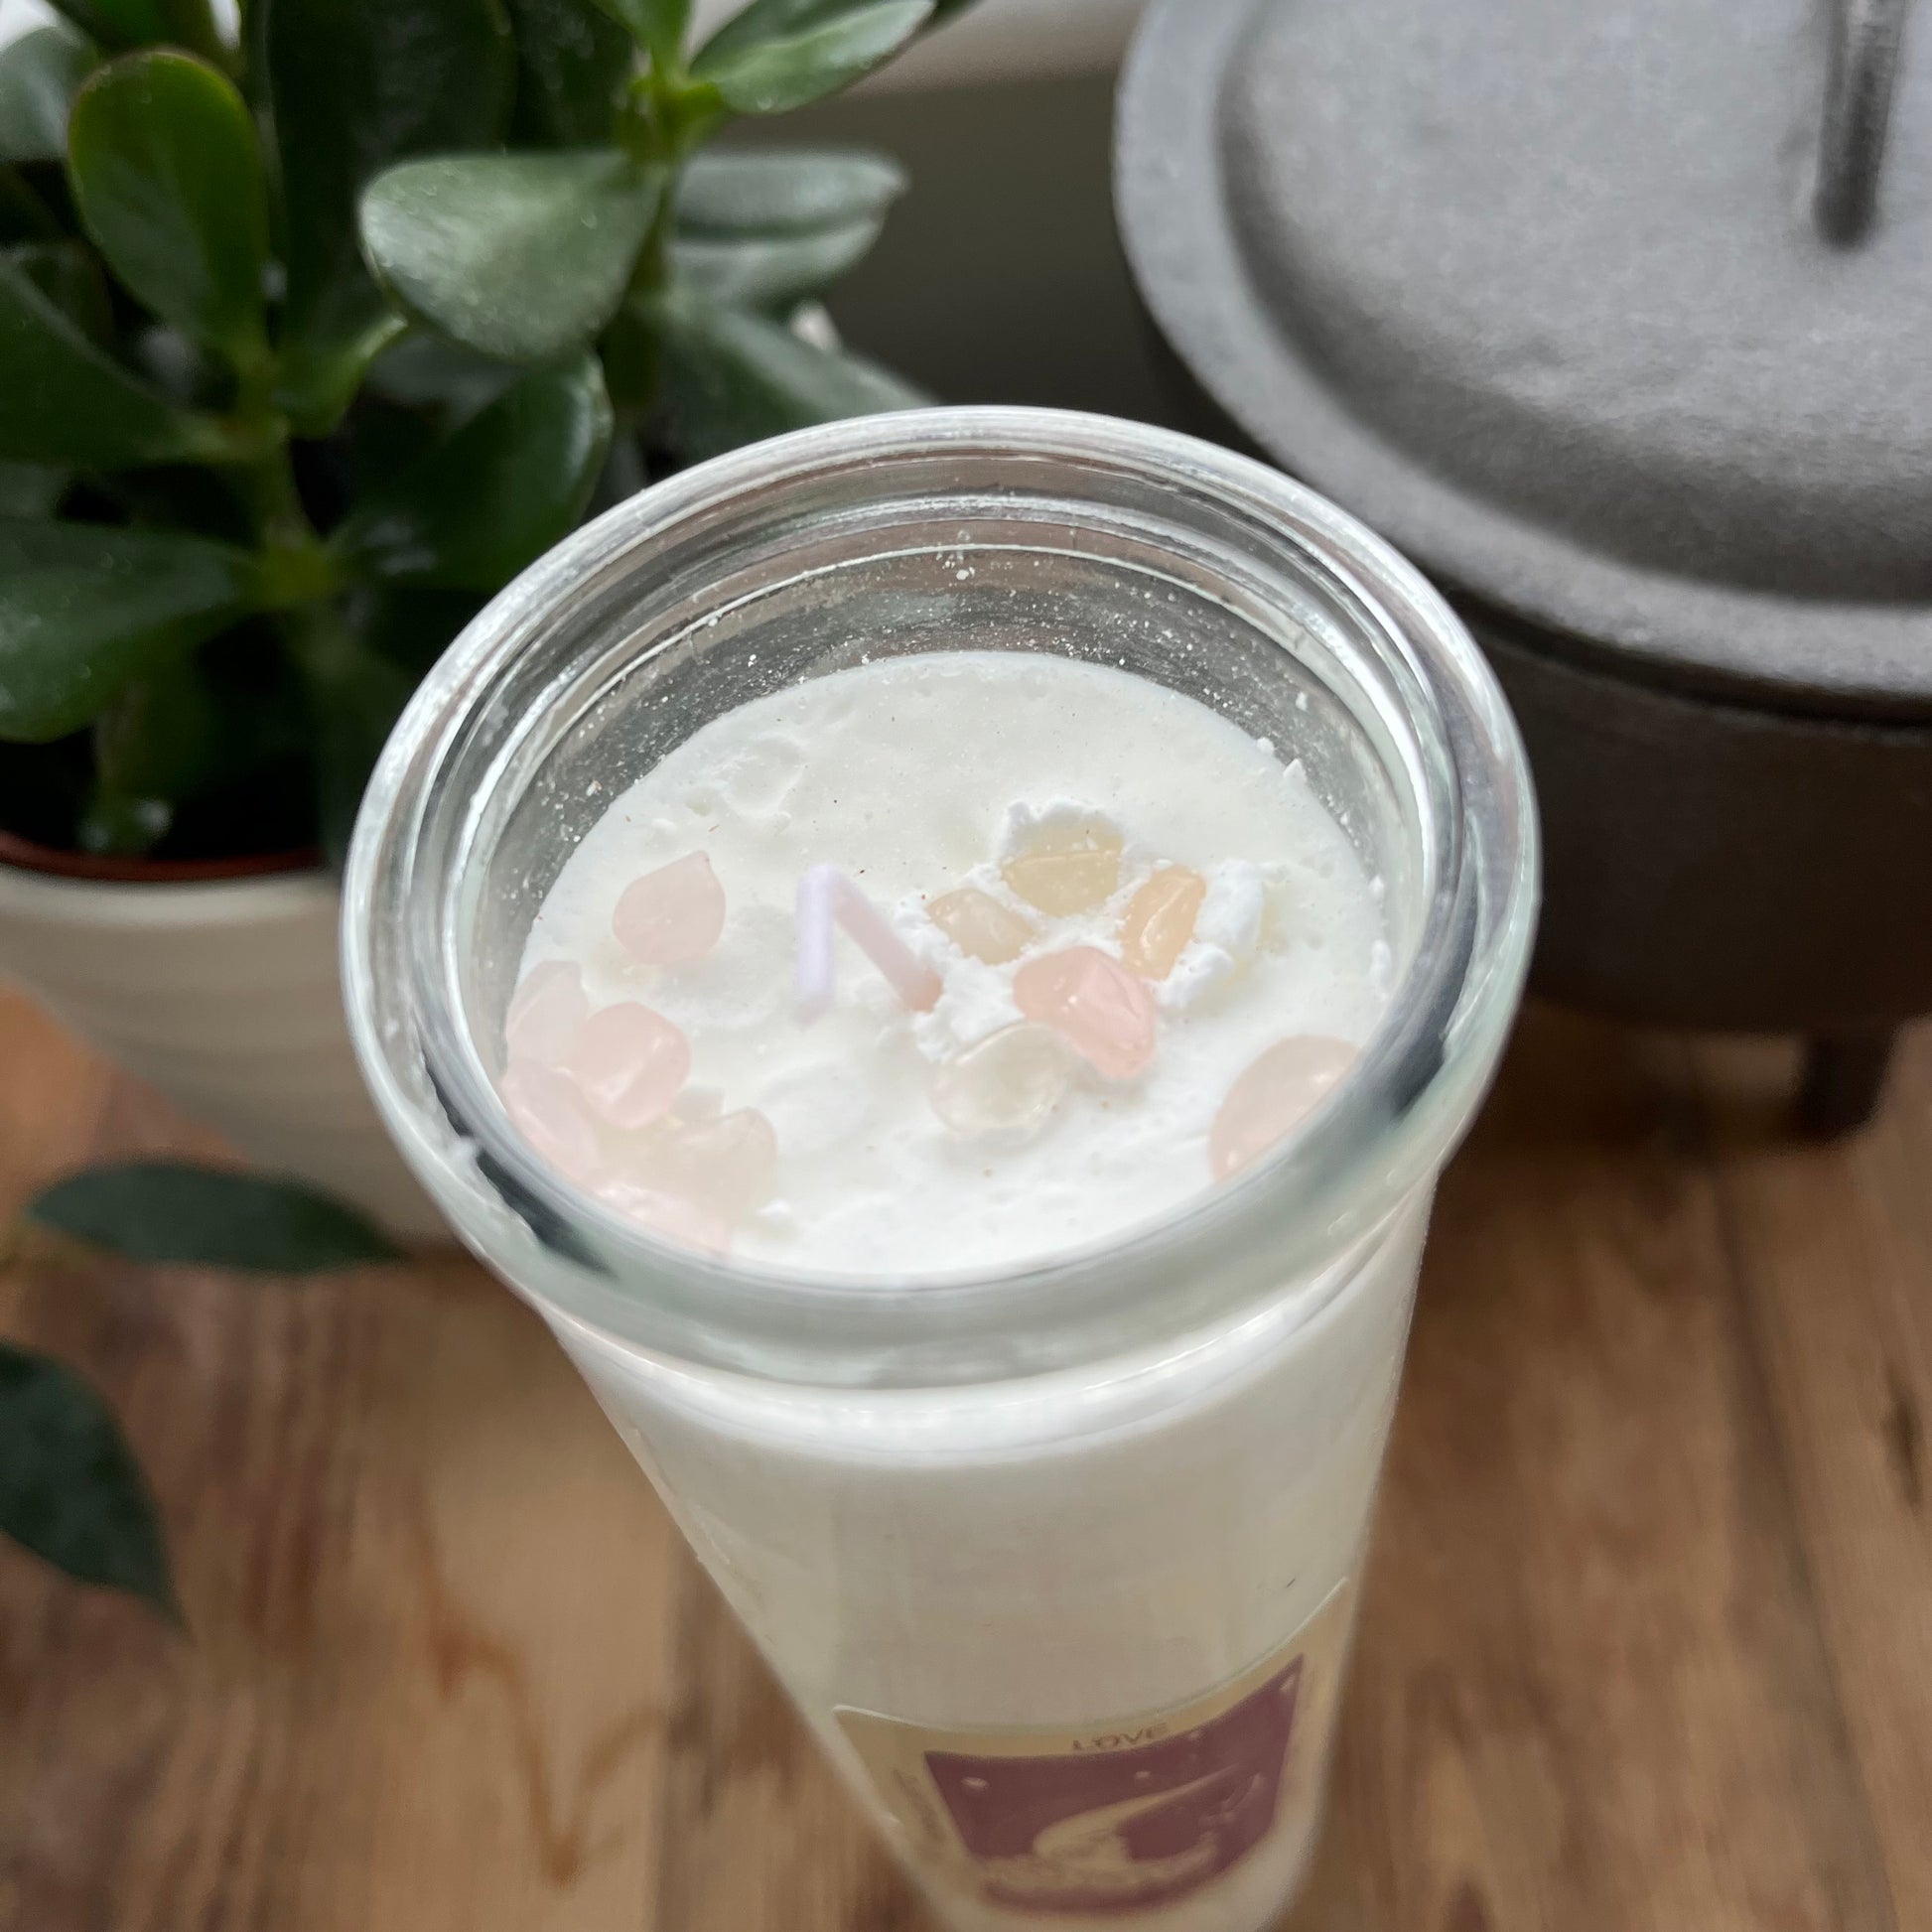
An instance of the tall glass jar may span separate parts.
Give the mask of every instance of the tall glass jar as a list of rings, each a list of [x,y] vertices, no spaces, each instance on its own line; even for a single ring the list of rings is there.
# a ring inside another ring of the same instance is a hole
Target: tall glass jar
[[[1486,1086],[1520,992],[1535,910],[1536,841],[1528,778],[1512,721],[1467,633],[1416,572],[1347,516],[1268,469],[1192,440],[1098,417],[975,407],[863,419],[790,435],[682,473],[589,525],[503,593],[444,657],[403,718],[371,782],[348,871],[345,948],[351,1017],[366,1074],[401,1149],[464,1239],[549,1321],[803,1714],[952,1926],[983,1932],[1132,1916],[1151,1932],[1249,1932],[1276,1914],[1307,1862],[1433,1183]],[[531,920],[568,854],[613,797],[708,721],[759,695],[871,658],[959,648],[1046,651],[1105,662],[1187,693],[1298,759],[1383,889],[1395,994],[1352,1078],[1275,1155],[1167,1219],[1098,1246],[991,1275],[852,1280],[775,1273],[662,1244],[548,1170],[513,1130],[496,1095],[504,1012]]]

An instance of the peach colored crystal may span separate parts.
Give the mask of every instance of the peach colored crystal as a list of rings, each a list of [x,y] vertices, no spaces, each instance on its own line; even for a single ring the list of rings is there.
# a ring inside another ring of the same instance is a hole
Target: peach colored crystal
[[[685,1034],[664,1017],[639,1003],[622,1003],[601,1009],[584,1025],[566,1067],[595,1114],[613,1126],[625,1129],[643,1128],[666,1113],[688,1077],[692,1055]]]
[[[510,1058],[542,1061],[556,1067],[568,1056],[591,1010],[579,967],[569,961],[550,961],[533,968],[518,985],[510,1001],[505,1020],[505,1042]]]
[[[1187,867],[1176,866],[1160,869],[1135,893],[1122,919],[1120,931],[1124,962],[1130,971],[1149,981],[1166,980],[1189,942],[1206,891],[1206,880]]]
[[[615,937],[635,960],[652,965],[683,965],[702,959],[713,950],[722,932],[726,913],[725,894],[705,853],[694,852],[638,878],[620,896],[611,921]]]
[[[1360,1055],[1356,1046],[1317,1035],[1284,1038],[1265,1049],[1235,1080],[1212,1125],[1209,1142],[1210,1167],[1215,1180],[1226,1179],[1256,1162],[1306,1118],[1348,1072]]]
[[[929,917],[963,953],[986,964],[998,965],[1014,961],[1035,936],[1031,922],[977,888],[964,887],[932,900],[926,908]]]
[[[1055,821],[1034,828],[1022,846],[1002,863],[1002,876],[1011,890],[1028,903],[1055,917],[1085,911],[1104,902],[1118,887],[1122,848],[1120,833],[1102,819],[1066,823]]]
[[[1124,1080],[1143,1072],[1153,1058],[1156,1042],[1156,1011],[1148,988],[1110,956],[1093,947],[1079,946],[1032,960],[1015,974],[1014,998],[1024,1016],[1053,1028],[1106,1078]]]
[[[534,1150],[569,1178],[582,1181],[592,1178],[601,1166],[598,1127],[577,1087],[559,1069],[534,1060],[513,1060],[499,1082],[499,1090],[510,1118]]]
[[[974,1043],[935,1070],[928,1089],[933,1110],[951,1131],[965,1139],[994,1134],[1028,1134],[1042,1128],[1069,1087],[1071,1052],[1068,1042],[1049,1026],[1028,1022],[1007,1026]]]

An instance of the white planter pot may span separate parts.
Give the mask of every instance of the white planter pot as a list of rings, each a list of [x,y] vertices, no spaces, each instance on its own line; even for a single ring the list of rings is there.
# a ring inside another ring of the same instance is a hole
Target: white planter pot
[[[114,1062],[154,1086],[185,1112],[218,1129],[262,1168],[309,1180],[366,1209],[398,1236],[428,1238],[446,1234],[440,1218],[394,1152],[364,1091],[351,1050],[342,1007],[337,940],[339,897],[333,882],[313,872],[198,884],[94,883],[42,874],[0,863],[0,976],[13,979]]]

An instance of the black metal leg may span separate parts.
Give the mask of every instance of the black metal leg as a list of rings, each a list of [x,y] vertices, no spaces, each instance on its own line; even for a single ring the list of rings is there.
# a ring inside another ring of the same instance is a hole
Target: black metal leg
[[[1834,1139],[1862,1128],[1869,1121],[1878,1104],[1896,1037],[1890,1029],[1812,1037],[1807,1044],[1803,1076],[1797,1102],[1797,1118],[1802,1131],[1820,1139]]]

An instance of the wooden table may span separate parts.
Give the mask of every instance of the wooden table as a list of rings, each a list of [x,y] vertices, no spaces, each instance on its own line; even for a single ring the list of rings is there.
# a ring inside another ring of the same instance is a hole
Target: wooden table
[[[1699,1046],[1532,1013],[1491,1107],[1443,1190],[1397,1424],[1324,1850],[1295,1932],[1917,1932],[1932,1925],[1932,1552],[1923,1422],[1932,1401],[1932,1033],[1910,1038],[1885,1116],[1865,1138],[1832,1151],[1792,1143],[1778,1113],[1792,1061],[1780,1048]],[[196,1635],[183,1643],[127,1603],[58,1583],[13,1549],[0,1550],[0,1925],[12,1932],[897,1932],[924,1924],[546,1333],[505,1292],[458,1259],[288,1286],[61,1258],[0,1286],[0,1329],[70,1355],[111,1393],[159,1487]],[[0,1186],[9,1200],[93,1153],[183,1145],[180,1125],[20,1006],[0,1006]]]

